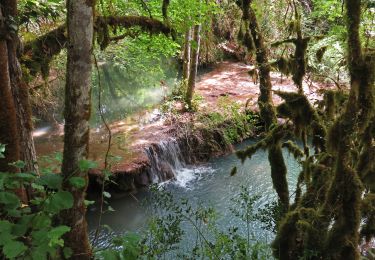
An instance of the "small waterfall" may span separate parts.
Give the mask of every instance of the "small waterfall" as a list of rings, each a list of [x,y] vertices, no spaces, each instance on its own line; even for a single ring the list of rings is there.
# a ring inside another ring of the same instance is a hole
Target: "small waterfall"
[[[150,162],[150,172],[154,183],[158,183],[166,181],[172,179],[176,179],[177,175],[177,172],[185,168],[186,165],[184,160],[182,157],[182,153],[178,143],[176,139],[169,138],[171,139],[164,141],[159,142],[161,143],[154,144],[147,148],[145,150]]]

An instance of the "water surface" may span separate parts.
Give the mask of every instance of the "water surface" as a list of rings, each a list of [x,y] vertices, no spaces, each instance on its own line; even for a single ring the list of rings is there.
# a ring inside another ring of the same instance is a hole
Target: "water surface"
[[[218,216],[218,226],[223,230],[233,226],[239,226],[244,228],[240,232],[245,232],[243,223],[238,219],[234,217],[230,209],[233,205],[232,199],[238,197],[240,192],[240,186],[245,185],[249,190],[252,195],[259,195],[260,199],[255,203],[255,208],[259,208],[270,202],[275,200],[276,194],[272,186],[272,181],[270,175],[270,168],[267,156],[267,152],[259,151],[250,159],[246,160],[244,164],[233,154],[213,159],[202,165],[189,167],[179,170],[177,174],[177,180],[163,184],[167,191],[171,192],[176,199],[182,198],[186,198],[193,204],[201,203],[205,205],[214,207]],[[103,215],[102,220],[102,224],[108,225],[115,233],[122,233],[126,231],[136,231],[145,228],[149,216],[146,209],[148,205],[143,205],[146,198],[151,196],[150,192],[146,190],[136,193],[134,197],[127,195],[121,198],[113,199],[110,203],[115,212],[108,212]],[[290,190],[294,190],[296,183],[298,173],[300,168],[298,164],[291,155],[284,151],[286,161],[288,169],[288,179]],[[261,223],[255,222],[251,224],[251,231],[257,239],[267,242],[271,241],[273,234],[263,229]],[[88,214],[89,227],[94,230],[98,220],[98,213],[92,209]],[[189,226],[185,227],[187,243],[194,243],[188,239],[195,239],[195,236],[188,236],[196,233]],[[248,141],[236,146],[236,149],[242,149],[253,142]],[[231,169],[237,165],[237,173],[234,177],[230,176]],[[105,242],[108,238],[105,231],[101,239]]]

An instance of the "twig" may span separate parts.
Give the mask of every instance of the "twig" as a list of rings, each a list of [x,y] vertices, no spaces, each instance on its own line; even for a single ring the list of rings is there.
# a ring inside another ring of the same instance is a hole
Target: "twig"
[[[97,71],[98,77],[98,85],[99,89],[98,98],[98,105],[100,117],[108,132],[108,141],[104,164],[104,170],[105,172],[108,168],[108,160],[109,154],[111,147],[112,137],[112,133],[110,128],[106,120],[102,111],[101,95],[102,89],[100,73],[97,59],[95,54],[93,54],[95,66]],[[103,176],[103,179],[101,189],[100,211],[99,219],[98,221],[98,225],[96,229],[94,238],[93,243],[94,246],[98,238],[101,227],[101,223],[102,219],[104,204],[104,199],[103,195],[105,187],[105,176]]]

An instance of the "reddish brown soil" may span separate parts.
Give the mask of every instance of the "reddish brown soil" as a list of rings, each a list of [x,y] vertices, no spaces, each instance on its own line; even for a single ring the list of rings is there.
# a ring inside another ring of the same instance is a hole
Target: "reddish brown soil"
[[[144,149],[152,143],[158,142],[169,137],[176,126],[174,118],[160,119],[154,122],[142,126],[136,118],[146,117],[149,112],[145,111],[124,120],[111,124],[113,138],[111,149],[111,155],[118,156],[122,158],[120,162],[113,163],[112,172],[133,172],[133,170],[147,164],[147,160]],[[223,62],[216,65],[212,71],[201,76],[196,87],[196,92],[203,97],[203,101],[200,103],[199,112],[207,113],[218,109],[218,99],[222,96],[228,96],[231,100],[239,103],[244,106],[247,100],[249,100],[249,106],[256,111],[257,107],[256,105],[259,92],[258,86],[253,82],[247,72],[254,67],[241,63]],[[62,151],[63,144],[62,129],[53,135],[49,133],[39,136],[35,132],[36,148],[39,156],[51,154],[57,151]],[[102,164],[107,145],[108,135],[104,128],[97,131],[92,131],[90,146],[90,159],[95,160]],[[296,89],[290,78],[281,78],[280,73],[271,73],[273,87],[274,90],[290,91],[295,91]],[[316,83],[309,87],[306,83],[304,90],[311,101],[319,98],[318,90],[325,87]],[[178,117],[177,121],[181,122],[192,119],[192,115],[188,113],[184,113]],[[282,102],[275,94],[274,101],[276,104]]]

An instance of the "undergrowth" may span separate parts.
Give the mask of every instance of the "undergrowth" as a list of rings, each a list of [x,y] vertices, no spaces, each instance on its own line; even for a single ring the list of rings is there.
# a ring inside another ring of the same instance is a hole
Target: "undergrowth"
[[[112,248],[97,251],[96,256],[100,259],[272,259],[272,253],[268,244],[259,240],[250,230],[250,224],[255,221],[268,210],[265,207],[263,213],[254,209],[254,204],[258,198],[250,195],[247,188],[241,187],[238,197],[232,200],[232,217],[238,220],[237,225],[225,229],[218,224],[218,213],[211,207],[207,207],[201,203],[195,204],[185,199],[176,200],[169,192],[155,186],[151,188],[152,194],[149,209],[152,216],[147,230],[143,233],[126,233],[122,236],[115,238],[112,244]],[[185,233],[188,229],[193,231],[193,235]],[[187,240],[187,236],[194,236],[194,239]],[[242,232],[245,226],[246,231]]]

